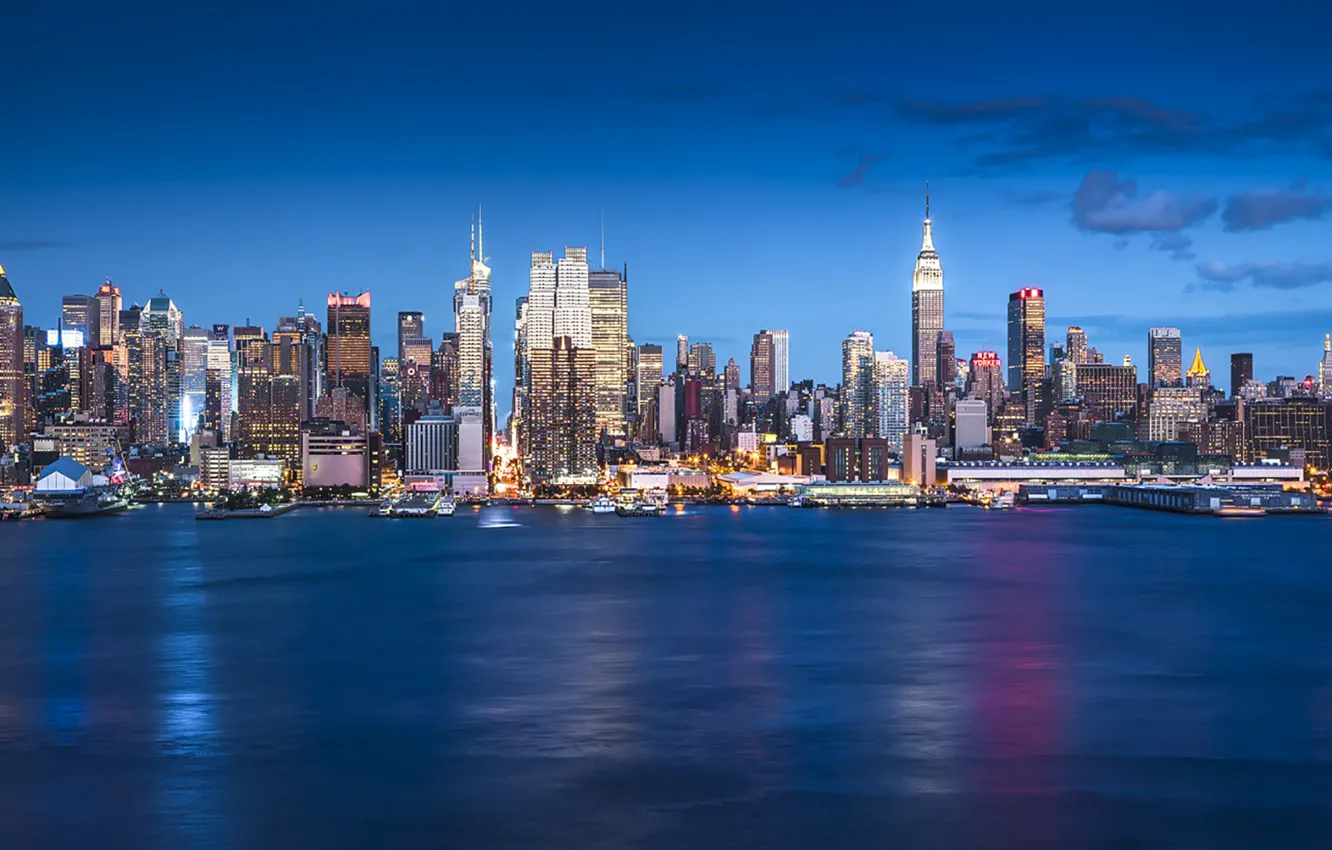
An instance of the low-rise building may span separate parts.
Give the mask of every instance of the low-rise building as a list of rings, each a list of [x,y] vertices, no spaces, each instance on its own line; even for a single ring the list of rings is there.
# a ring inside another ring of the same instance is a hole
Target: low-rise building
[[[286,462],[281,459],[268,459],[252,458],[250,459],[233,459],[228,464],[228,487],[232,490],[267,489],[281,489],[285,484]]]

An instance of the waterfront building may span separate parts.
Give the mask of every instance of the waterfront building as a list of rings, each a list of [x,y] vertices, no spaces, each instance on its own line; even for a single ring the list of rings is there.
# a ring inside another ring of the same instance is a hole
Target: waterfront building
[[[872,413],[872,433],[885,441],[890,451],[900,456],[904,449],[904,439],[908,429],[910,384],[909,362],[890,351],[875,352],[872,368],[872,392],[873,396]],[[804,439],[812,439],[812,435]]]
[[[989,413],[987,404],[983,398],[959,399],[955,406],[955,424],[954,445],[957,450],[977,449],[990,444],[989,429]]]
[[[1086,332],[1080,326],[1069,326],[1067,330],[1065,352],[1066,358],[1074,364],[1080,364],[1088,362],[1088,349]]]
[[[302,427],[300,435],[300,453],[302,468],[302,483],[305,488],[340,487],[347,486],[362,490],[375,490],[378,483],[371,476],[371,435],[355,431],[345,423],[313,420]]]
[[[24,327],[22,306],[2,266],[0,266],[0,449],[7,449],[25,441],[27,433],[25,407],[29,391],[28,381],[25,377],[24,354]]]
[[[1042,290],[1037,288],[1024,288],[1010,294],[1008,304],[1008,375],[1007,388],[1009,392],[1025,394],[1028,386],[1042,379],[1045,375],[1045,301]]]
[[[104,348],[116,345],[119,340],[120,320],[122,301],[120,289],[112,283],[111,278],[107,277],[104,283],[98,290],[95,296],[98,316],[98,336],[95,346]]]
[[[1171,327],[1158,327],[1149,330],[1148,365],[1148,382],[1152,387],[1161,386],[1182,386],[1184,381],[1184,373],[1182,361],[1182,341],[1179,329]]]
[[[230,453],[227,447],[200,447],[199,452],[199,483],[205,490],[217,492],[227,489],[229,485],[229,473]]]
[[[776,386],[774,369],[775,353],[775,340],[770,332],[763,330],[753,335],[750,355],[751,391],[755,399],[761,403],[772,397],[776,392]]]
[[[1211,388],[1211,375],[1202,358],[1200,348],[1197,348],[1192,364],[1186,374],[1186,386],[1205,390]]]
[[[918,254],[912,280],[912,385],[919,386],[934,382],[938,372],[938,334],[944,330],[944,279],[939,256],[934,246],[929,194],[927,187],[921,249]]]
[[[937,446],[935,441],[919,433],[909,433],[905,439],[902,460],[902,479],[903,483],[931,489],[936,483],[936,464]]]
[[[286,481],[286,461],[279,459],[244,458],[230,460],[227,465],[228,485],[229,490],[282,489]]]
[[[369,420],[370,400],[374,398],[372,392],[371,293],[367,291],[354,296],[330,292],[327,297],[327,314],[326,371],[329,387],[328,395],[335,389],[346,389],[345,398],[355,397],[364,407],[363,415],[354,419]]]
[[[629,358],[631,347],[628,330],[627,268],[622,272],[604,268],[588,272],[589,307],[591,320],[591,342],[595,355],[596,429],[598,434],[627,435],[628,407],[628,390],[632,380]]]
[[[1136,368],[1132,366],[1118,366],[1101,363],[1087,363],[1076,366],[1076,378],[1077,394],[1089,408],[1095,409],[1103,420],[1110,421],[1120,418],[1132,418],[1137,408],[1137,377]]]
[[[425,474],[458,470],[458,436],[457,421],[452,415],[424,415],[405,427],[405,471],[412,474]]]
[[[1167,442],[1180,440],[1180,431],[1188,422],[1207,420],[1207,408],[1200,389],[1196,387],[1182,387],[1161,386],[1152,389],[1148,410],[1148,420],[1147,439],[1152,442]]]

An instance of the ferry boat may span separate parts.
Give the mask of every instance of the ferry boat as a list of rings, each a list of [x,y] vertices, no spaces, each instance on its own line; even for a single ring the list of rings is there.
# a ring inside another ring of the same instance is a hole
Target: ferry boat
[[[1267,511],[1261,507],[1234,505],[1228,505],[1212,511],[1215,516],[1226,518],[1241,518],[1262,517],[1267,515]]]
[[[636,489],[627,488],[620,490],[614,504],[614,510],[617,515],[623,517],[652,517],[664,515],[664,500],[656,496],[653,491],[642,492]],[[662,497],[665,491],[660,491]]]
[[[1015,508],[1016,504],[1016,499],[1015,494],[1011,491],[1003,491],[995,495],[987,504],[987,508],[993,510],[1010,510]]]
[[[584,506],[594,514],[607,514],[616,512],[616,505],[607,495],[600,495]]]
[[[392,517],[394,504],[390,501],[384,501],[370,512],[369,516],[373,518],[388,518]]]
[[[452,496],[446,495],[441,500],[436,507],[437,515],[443,517],[451,517],[455,514],[457,506],[455,501]]]

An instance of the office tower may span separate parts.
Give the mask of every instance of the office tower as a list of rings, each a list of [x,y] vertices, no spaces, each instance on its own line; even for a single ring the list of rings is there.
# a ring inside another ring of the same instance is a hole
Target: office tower
[[[270,384],[270,408],[267,420],[268,430],[265,436],[266,454],[287,460],[289,470],[301,467],[301,424],[310,418],[304,405],[308,389],[308,360],[304,345],[299,336],[276,335],[271,342],[269,364],[271,373]]]
[[[1236,353],[1231,355],[1230,362],[1230,394],[1232,399],[1240,396],[1242,387],[1248,382],[1253,380],[1253,353]]]
[[[1165,387],[1152,388],[1148,410],[1148,428],[1147,439],[1155,443],[1180,440],[1180,430],[1189,422],[1205,422],[1208,418],[1207,406],[1202,397],[1202,389],[1194,387]]]
[[[331,395],[331,390],[339,388],[347,390],[347,395],[354,395],[366,407],[367,421],[371,394],[371,292],[363,292],[355,296],[330,292],[327,297],[327,319],[326,368],[329,391],[324,395]]]
[[[595,367],[595,355],[593,349],[576,347],[569,336],[557,336],[551,349],[535,349],[530,363],[531,389],[528,405],[530,421],[528,430],[529,450],[527,470],[533,481],[542,483],[595,477],[597,473],[595,384],[586,378]]]
[[[134,425],[135,442],[147,445],[160,446],[169,443],[168,420],[168,374],[167,346],[163,337],[149,328],[144,311],[132,310],[125,313],[137,314],[137,321],[131,324],[122,320],[121,328],[126,340],[128,362],[129,406]]]
[[[424,338],[424,317],[422,312],[398,312],[398,345],[397,358],[400,363],[407,363],[405,347],[407,340]]]
[[[1185,376],[1185,386],[1206,389],[1211,388],[1211,380],[1210,371],[1206,366],[1202,358],[1200,348],[1197,348],[1192,364]]]
[[[115,345],[119,339],[120,317],[122,302],[120,289],[108,277],[103,285],[99,288],[95,297],[98,316],[98,338],[96,343],[97,347],[110,347]]]
[[[910,382],[910,363],[888,351],[874,353],[873,370],[873,389],[872,432],[874,436],[886,440],[889,450],[900,456],[903,451],[904,439],[908,429]]]
[[[955,423],[954,444],[957,450],[977,449],[990,443],[988,423],[989,419],[989,410],[985,400],[978,399],[960,399],[955,406]]]
[[[1105,421],[1112,421],[1118,418],[1132,418],[1137,405],[1137,375],[1135,367],[1098,363],[1089,363],[1076,366],[1077,394],[1090,408],[1094,408]]]
[[[1324,399],[1332,398],[1332,334],[1325,335],[1323,355],[1319,365],[1318,378],[1319,395]]]
[[[938,335],[936,346],[936,386],[941,392],[955,383],[957,371],[956,348],[954,337],[952,331],[941,331]]]
[[[268,440],[271,429],[272,375],[271,363],[272,349],[265,331],[257,326],[242,326],[234,329],[236,349],[238,394],[236,445],[238,458],[262,457],[268,453]]]
[[[980,351],[972,353],[968,369],[968,382],[966,392],[967,398],[984,400],[992,420],[1005,399],[1006,391],[1001,360],[995,351]]]
[[[458,470],[458,422],[454,417],[445,415],[426,415],[407,426],[405,434],[405,472],[421,474],[438,473]]]
[[[1320,470],[1325,470],[1332,466],[1332,403],[1304,397],[1256,401],[1244,406],[1244,416],[1249,438],[1249,456],[1256,461],[1269,457],[1283,449],[1304,449],[1305,465]]]
[[[1023,392],[1029,384],[1040,380],[1045,374],[1044,352],[1045,348],[1045,302],[1042,289],[1034,288],[1024,288],[1011,294],[1008,303],[1008,377],[1007,388],[1009,392]]]
[[[1078,326],[1069,326],[1067,332],[1065,352],[1068,360],[1075,364],[1088,363],[1088,355],[1087,336],[1084,330]]]
[[[703,376],[706,382],[710,383],[716,377],[716,358],[711,342],[699,342],[691,345],[687,359],[687,365],[688,371],[696,372]]]
[[[181,414],[183,431],[190,436],[197,430],[200,416],[205,413],[206,397],[206,383],[211,332],[201,327],[191,326],[183,331],[181,345],[181,383],[182,407]]]
[[[446,333],[441,336],[440,344],[431,357],[430,380],[430,399],[439,403],[444,412],[450,412],[459,405],[460,362],[459,355],[459,335],[455,333]]]
[[[458,422],[459,457],[469,459],[469,472],[488,471],[494,420],[493,382],[493,355],[490,327],[492,306],[491,269],[485,264],[482,217],[478,209],[474,243],[471,250],[468,276],[454,283],[454,312],[458,368],[457,377],[457,403],[451,408]],[[471,426],[479,421],[482,426],[479,430]],[[472,462],[471,458],[480,458],[480,463]]]
[[[398,375],[400,383],[401,406],[403,410],[415,409],[423,413],[428,409],[432,376],[432,367],[434,356],[433,341],[427,337],[413,337],[399,340],[401,358],[398,362]]]
[[[677,353],[675,367],[676,372],[680,373],[687,372],[689,356],[689,344],[687,335],[682,334],[677,336]]]
[[[775,369],[775,340],[769,331],[761,331],[753,336],[750,355],[751,391],[756,401],[762,403],[773,396],[776,392]]]
[[[771,335],[773,342],[773,353],[772,365],[774,393],[782,393],[788,391],[790,387],[789,362],[789,331],[782,329],[777,330],[765,330],[761,332]]]
[[[524,424],[526,420],[526,395],[529,384],[529,378],[526,367],[527,361],[526,357],[527,313],[528,296],[521,296],[515,300],[514,327],[514,384],[510,416],[509,434],[510,444],[520,458],[524,455]]]
[[[398,358],[391,357],[381,360],[377,420],[385,443],[393,445],[401,444],[403,436],[403,400],[400,367]]]
[[[0,449],[6,449],[26,441],[25,411],[28,389],[24,366],[24,329],[22,307],[2,266],[0,266]]]
[[[184,432],[182,419],[181,372],[180,347],[184,329],[182,313],[163,290],[158,295],[150,298],[139,319],[146,333],[156,336],[161,347],[164,366],[164,385],[165,437],[163,442],[184,442]],[[150,433],[156,433],[157,424],[150,424]]]
[[[369,422],[366,401],[344,387],[335,387],[319,399],[315,414],[316,418],[343,422],[361,432],[366,432]]]
[[[1152,386],[1183,386],[1184,372],[1182,362],[1182,340],[1179,328],[1159,327],[1150,329],[1149,334],[1149,342],[1148,383]]]
[[[231,342],[229,325],[213,324],[208,342],[205,387],[206,426],[211,430],[217,431],[228,443],[232,438],[232,414],[235,409],[235,364]]]
[[[873,403],[873,377],[874,361],[873,338],[869,332],[856,330],[842,341],[841,436],[855,438],[870,435]]]
[[[100,306],[95,297],[86,295],[67,295],[62,297],[61,321],[62,329],[66,331],[76,331],[82,336],[82,345],[97,347],[100,343]]]
[[[588,284],[587,247],[566,247],[564,256],[556,263],[556,295],[553,325],[554,338],[568,337],[573,348],[588,349],[592,347],[592,325]]]
[[[669,446],[677,444],[677,438],[676,392],[675,381],[683,380],[677,376],[670,379],[664,380],[658,391],[657,411],[658,425],[657,438],[660,442]]]
[[[1055,404],[1071,404],[1077,402],[1077,374],[1078,364],[1071,360],[1066,358],[1054,362],[1051,368]]]
[[[740,367],[735,363],[734,358],[728,358],[728,362],[723,371],[723,390],[739,392],[741,384]]]
[[[540,349],[548,350],[553,347],[553,327],[556,292],[556,269],[552,252],[534,252],[532,254],[526,310],[526,347],[529,352]]]
[[[659,438],[659,393],[664,377],[663,346],[652,344],[638,345],[636,372],[636,381],[638,389],[638,403],[637,418],[639,425],[638,438],[645,442],[656,443]]]
[[[626,425],[629,414],[627,395],[631,379],[629,360],[630,350],[627,316],[627,272],[604,269],[589,272],[588,284],[592,329],[592,346],[596,355],[597,431],[618,435],[628,434]]]
[[[939,333],[944,330],[944,281],[939,257],[934,247],[930,212],[929,195],[927,186],[922,244],[915,266],[912,284],[912,349],[913,385],[920,386],[934,382],[938,372],[937,361],[937,345]]]

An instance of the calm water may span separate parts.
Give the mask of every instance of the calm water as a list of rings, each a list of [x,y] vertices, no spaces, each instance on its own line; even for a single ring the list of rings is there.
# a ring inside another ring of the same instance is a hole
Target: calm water
[[[1332,521],[1320,519],[1207,520],[1096,507],[991,514],[969,509],[904,512],[700,509],[658,521],[545,509],[487,509],[518,525],[485,525],[470,511],[432,522],[371,521],[355,510],[307,510],[265,522],[197,523],[189,506],[160,506],[101,520],[0,525],[0,848],[534,847],[1327,848],[1332,837]]]

